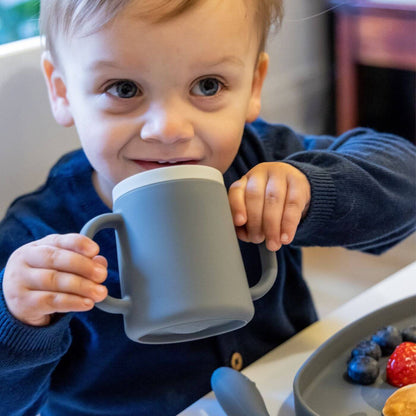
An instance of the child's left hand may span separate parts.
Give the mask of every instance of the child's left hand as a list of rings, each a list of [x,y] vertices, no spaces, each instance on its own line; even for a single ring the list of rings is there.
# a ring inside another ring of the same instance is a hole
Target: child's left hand
[[[231,185],[228,195],[234,223],[236,227],[238,238],[243,241],[257,243],[266,242],[266,247],[272,251],[276,251],[293,240],[300,220],[305,216],[309,206],[311,195],[310,185],[306,176],[299,170],[289,164],[281,162],[269,162],[258,164],[239,180]]]

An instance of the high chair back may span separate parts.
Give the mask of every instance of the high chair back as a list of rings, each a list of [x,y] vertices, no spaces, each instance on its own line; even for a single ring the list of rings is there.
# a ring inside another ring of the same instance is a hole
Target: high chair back
[[[77,136],[74,128],[63,128],[56,123],[51,113],[45,84],[40,66],[41,48],[40,38],[36,37],[7,44],[0,46],[0,165],[1,169],[0,178],[0,218],[3,217],[8,206],[17,196],[35,189],[45,181],[48,171],[56,160],[63,154],[68,151],[79,147]]]

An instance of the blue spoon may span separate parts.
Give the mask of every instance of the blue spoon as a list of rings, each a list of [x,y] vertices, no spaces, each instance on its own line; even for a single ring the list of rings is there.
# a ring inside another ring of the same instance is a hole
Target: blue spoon
[[[211,385],[217,399],[227,416],[270,416],[267,410],[263,399],[259,391],[254,383],[241,373],[228,367],[221,367],[213,372],[211,379]]]

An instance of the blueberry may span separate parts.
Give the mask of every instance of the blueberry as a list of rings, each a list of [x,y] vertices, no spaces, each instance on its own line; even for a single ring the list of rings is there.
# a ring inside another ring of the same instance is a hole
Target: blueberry
[[[402,336],[404,342],[411,342],[416,343],[416,325],[409,326],[411,327],[406,328],[401,332]]]
[[[382,354],[380,346],[374,341],[372,340],[364,340],[357,344],[351,353],[351,358],[355,357],[356,356],[369,356],[373,358],[378,361],[381,357]]]
[[[349,363],[347,372],[350,379],[355,383],[363,385],[368,385],[374,383],[377,378],[379,374],[379,367],[378,363],[374,358],[367,356],[355,356]]]
[[[380,329],[372,336],[372,340],[376,342],[376,343],[380,345],[383,356],[390,355],[394,351],[395,347],[403,341],[402,336],[400,332],[396,327],[392,326],[387,326]]]

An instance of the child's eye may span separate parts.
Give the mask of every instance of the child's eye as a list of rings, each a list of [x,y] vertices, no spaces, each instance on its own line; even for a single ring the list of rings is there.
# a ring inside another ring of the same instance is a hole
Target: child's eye
[[[192,87],[191,92],[193,95],[200,96],[213,96],[217,94],[221,91],[224,86],[224,84],[220,81],[215,78],[205,78],[200,80]]]
[[[122,80],[116,82],[111,85],[106,89],[106,93],[115,96],[119,98],[126,99],[135,97],[138,94],[139,90],[137,86],[134,82],[126,80]]]

